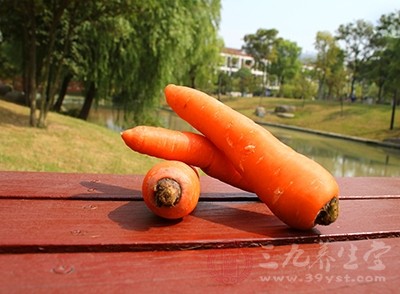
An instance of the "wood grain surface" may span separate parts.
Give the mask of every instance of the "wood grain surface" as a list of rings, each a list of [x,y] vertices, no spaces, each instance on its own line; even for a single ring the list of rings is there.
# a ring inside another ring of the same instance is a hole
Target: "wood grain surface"
[[[181,220],[168,221],[151,214],[142,200],[140,191],[143,175],[118,175],[26,172],[0,172],[0,293],[97,293],[101,292],[122,293],[243,293],[322,292],[327,290],[342,293],[373,292],[396,293],[400,284],[400,178],[337,178],[340,189],[340,218],[329,226],[316,226],[312,231],[292,230],[274,216],[265,204],[261,203],[255,195],[230,186],[206,176],[201,176],[202,194],[196,211]]]

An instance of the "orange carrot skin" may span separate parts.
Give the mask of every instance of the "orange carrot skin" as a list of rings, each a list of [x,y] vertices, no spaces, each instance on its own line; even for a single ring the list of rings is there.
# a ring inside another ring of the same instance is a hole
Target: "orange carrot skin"
[[[196,166],[200,168],[208,175],[231,185],[247,191],[252,192],[249,186],[242,176],[234,167],[224,154],[218,149],[206,138],[202,135],[189,132],[183,132],[156,127],[146,126],[138,126],[131,129],[125,130],[121,135],[126,145],[136,152],[168,160],[174,160],[181,161],[189,165]]]
[[[168,103],[177,114],[206,136],[212,143],[224,153],[249,184],[258,196],[270,209],[274,214],[289,226],[299,229],[311,229],[315,224],[315,220],[320,210],[333,198],[338,196],[338,186],[332,175],[316,162],[298,153],[278,140],[268,131],[251,120],[215,99],[202,92],[187,87],[168,85],[165,89],[166,98]]]
[[[146,205],[152,212],[161,217],[168,219],[180,219],[190,214],[196,208],[200,194],[200,181],[199,176],[196,170],[190,166],[182,162],[176,161],[165,161],[158,163],[147,172],[143,180],[142,187],[142,194]],[[159,180],[166,178],[172,179],[179,183],[182,193],[180,201],[175,205],[171,207],[159,206],[156,203],[154,193],[155,195],[155,188]]]

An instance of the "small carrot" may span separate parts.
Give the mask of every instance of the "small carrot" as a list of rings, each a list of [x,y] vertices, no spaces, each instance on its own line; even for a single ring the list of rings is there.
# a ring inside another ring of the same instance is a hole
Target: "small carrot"
[[[138,126],[131,129],[126,130],[120,134],[128,147],[137,152],[168,160],[175,160],[184,162],[189,165],[196,166],[200,168],[208,175],[231,185],[252,193],[250,187],[244,179],[238,172],[224,154],[218,149],[206,138],[202,135],[189,132],[181,132],[157,127],[145,126]]]
[[[142,188],[142,193],[144,201],[147,206],[152,212],[161,217],[169,219],[179,219],[191,213],[195,208],[198,202],[200,194],[200,182],[199,175],[195,169],[185,163],[177,161],[163,161],[158,163],[149,170],[143,179]]]
[[[288,146],[282,143],[263,127],[217,100],[202,92],[191,88],[173,85],[168,85],[165,89],[166,98],[168,103],[177,114],[206,136],[210,141],[226,155],[236,169],[244,178],[258,196],[270,209],[274,214],[289,226],[300,229],[310,229],[316,224],[327,225],[335,221],[338,215],[338,186],[332,175],[316,162],[298,153]]]

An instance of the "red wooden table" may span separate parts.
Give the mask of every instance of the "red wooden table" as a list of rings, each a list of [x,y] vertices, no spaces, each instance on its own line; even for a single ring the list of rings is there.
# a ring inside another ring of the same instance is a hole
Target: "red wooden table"
[[[319,226],[307,232],[290,229],[273,215],[265,205],[257,200],[254,194],[244,192],[208,177],[201,177],[202,190],[201,199],[193,214],[179,221],[167,221],[154,216],[147,208],[141,198],[140,187],[143,176],[124,175],[75,174],[20,172],[0,172],[0,293],[44,292],[89,293],[123,292],[138,293],[226,293],[320,292],[327,290],[352,293],[365,292],[394,293],[400,289],[400,178],[338,178],[341,202],[339,219],[328,227]]]

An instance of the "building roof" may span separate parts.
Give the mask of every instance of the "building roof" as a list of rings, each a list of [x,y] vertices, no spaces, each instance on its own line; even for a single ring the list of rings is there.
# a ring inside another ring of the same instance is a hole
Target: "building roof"
[[[222,49],[222,53],[228,54],[231,55],[235,55],[247,57],[253,57],[250,55],[245,53],[243,50],[239,49],[229,48],[226,47]]]

